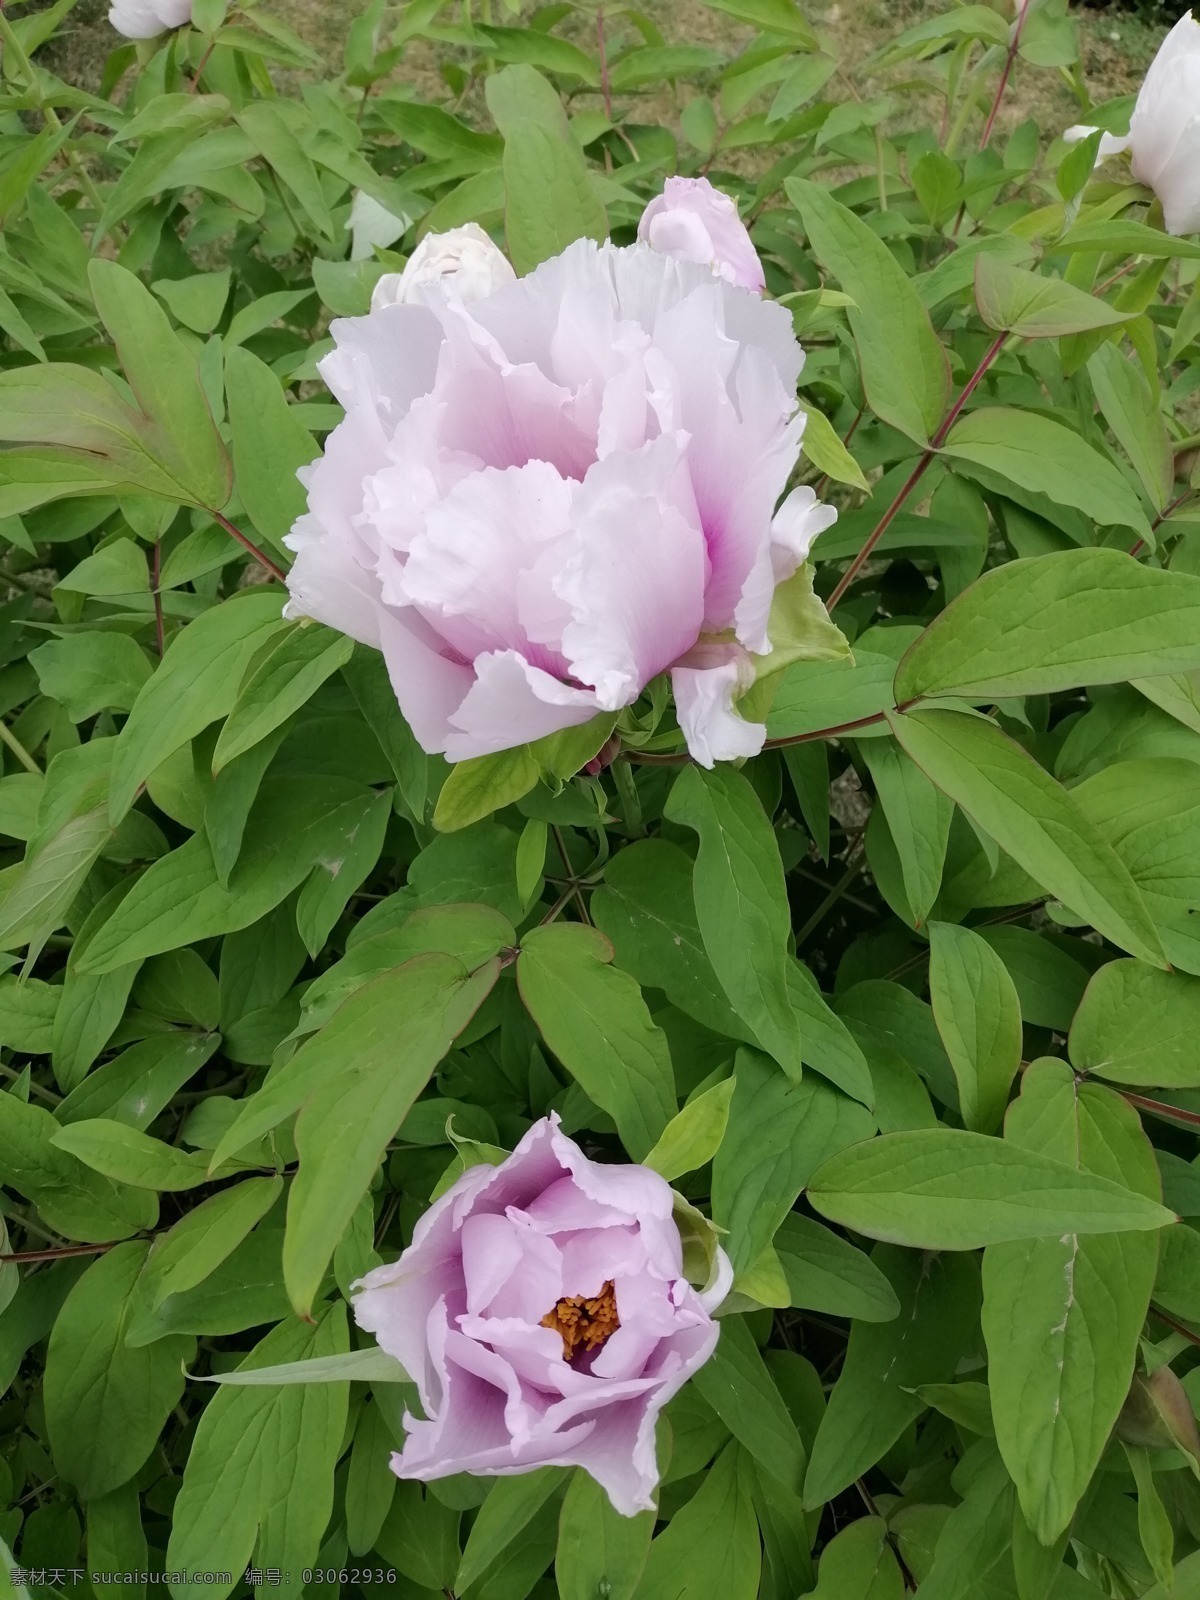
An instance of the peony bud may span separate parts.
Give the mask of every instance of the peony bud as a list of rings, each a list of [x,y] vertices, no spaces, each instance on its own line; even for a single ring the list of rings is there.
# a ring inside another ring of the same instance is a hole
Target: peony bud
[[[1200,25],[1190,11],[1182,16],[1161,46],[1144,79],[1131,118],[1128,136],[1104,135],[1099,147],[1099,160],[1129,149],[1133,176],[1154,190],[1162,206],[1166,230],[1175,235],[1200,232]],[[1068,128],[1063,137],[1072,144],[1097,130],[1086,125]]]
[[[351,261],[369,260],[376,246],[386,249],[401,238],[411,224],[412,218],[403,213],[398,215],[390,211],[364,191],[355,192],[346,228],[351,234]]]
[[[393,305],[420,303],[425,285],[438,285],[453,289],[461,300],[471,302],[482,300],[516,279],[516,274],[505,256],[477,224],[470,223],[444,233],[429,233],[417,246],[401,274],[386,274],[377,283],[372,298],[372,311]]]
[[[1200,1435],[1191,1403],[1180,1381],[1167,1365],[1163,1365],[1147,1376],[1136,1374],[1116,1426],[1117,1435],[1126,1443],[1152,1449],[1178,1449],[1200,1462]]]
[[[706,178],[668,177],[663,192],[648,204],[639,223],[637,238],[663,254],[711,267],[719,276],[735,286],[761,293],[766,285],[761,262],[731,198],[713,187]]]
[[[108,16],[109,24],[126,38],[136,40],[153,38],[167,31],[180,27],[191,20],[192,0],[113,0]]]

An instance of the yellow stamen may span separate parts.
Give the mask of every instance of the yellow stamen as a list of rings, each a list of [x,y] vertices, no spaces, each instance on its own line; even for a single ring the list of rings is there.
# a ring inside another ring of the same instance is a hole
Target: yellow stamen
[[[559,1333],[563,1342],[563,1359],[569,1362],[580,1352],[590,1352],[602,1345],[620,1326],[612,1280],[605,1282],[597,1297],[575,1296],[558,1300],[554,1308],[543,1317],[540,1325]]]

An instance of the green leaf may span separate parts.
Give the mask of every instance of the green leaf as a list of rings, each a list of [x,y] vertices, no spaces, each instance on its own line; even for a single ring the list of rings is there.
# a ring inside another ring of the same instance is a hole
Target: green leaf
[[[1053,253],[1115,253],[1160,258],[1200,259],[1200,244],[1190,239],[1170,236],[1159,228],[1129,220],[1086,219],[1076,222],[1053,246]]]
[[[364,1555],[373,1549],[389,1513],[394,1498],[396,1479],[390,1468],[391,1435],[382,1412],[376,1403],[369,1402],[362,1408],[355,1430],[345,1490],[346,1530],[347,1543],[351,1554]]]
[[[784,1076],[774,1064],[751,1049],[739,1050],[728,1127],[713,1164],[712,1193],[713,1220],[730,1234],[725,1245],[736,1271],[754,1264],[812,1175],[832,1154],[857,1140],[868,1140],[874,1128],[874,1118],[861,1106],[810,1076],[797,1084]]]
[[[156,462],[178,484],[180,499],[216,511],[229,499],[232,483],[230,464],[207,401],[194,357],[171,327],[164,310],[137,278],[114,261],[94,256],[87,271],[98,314],[114,342],[124,373],[149,425],[145,439]]]
[[[636,842],[615,854],[607,865],[604,882],[593,894],[589,905],[594,922],[613,944],[618,965],[633,975],[642,986],[662,989],[673,1005],[705,1027],[731,1038],[751,1042],[751,1031],[737,1016],[726,1000],[701,937],[693,894],[693,863],[680,847],[659,838]]]
[[[228,1388],[247,1387],[254,1388],[338,1384],[350,1380],[379,1384],[407,1384],[411,1382],[400,1363],[377,1346],[339,1353],[309,1357],[268,1365],[242,1366],[230,1371],[209,1375],[201,1380]]]
[[[927,444],[943,419],[951,391],[947,357],[910,280],[890,250],[868,226],[834,199],[827,189],[809,181],[790,177],[784,183],[789,197],[800,212],[813,252],[855,303],[846,312],[858,350],[864,391],[874,414],[920,444]]]
[[[1145,566],[1112,549],[1076,549],[1009,562],[988,572],[949,605],[902,656],[894,688],[899,701],[946,694],[981,701],[1191,671],[1200,665],[1200,578]]]
[[[804,1505],[814,1511],[848,1487],[883,1456],[925,1407],[911,1391],[925,1384],[950,1381],[969,1343],[978,1338],[978,1271],[972,1258],[947,1254],[933,1258],[890,1247],[876,1248],[871,1260],[889,1281],[899,1302],[899,1315],[887,1322],[854,1321],[842,1368],[816,1432],[805,1482]]]
[[[467,979],[466,969],[454,955],[428,953],[374,975],[340,1000],[323,1026],[251,1096],[242,1103],[237,1116],[218,1142],[210,1162],[215,1169],[299,1110],[325,1084],[352,1071],[380,1072],[393,1053],[398,1030],[405,1024],[412,1026],[414,1036],[428,1049],[436,1037],[438,1025]]]
[[[795,1424],[771,1376],[743,1317],[722,1318],[720,1338],[713,1356],[693,1376],[695,1387],[746,1450],[787,1489],[799,1495],[807,1463],[806,1451]]]
[[[1024,338],[1054,338],[1098,328],[1114,326],[1130,320],[1137,313],[1120,310],[1065,281],[1015,266],[994,253],[979,253],[975,263],[975,298],[982,320],[993,329],[1012,332]]]
[[[593,1600],[601,1594],[608,1600],[632,1600],[647,1559],[655,1523],[655,1513],[647,1511],[628,1518],[615,1511],[604,1489],[582,1469],[576,1469],[570,1480],[559,1517],[555,1572],[559,1600]]]
[[[846,1600],[852,1595],[858,1600],[903,1600],[906,1590],[900,1567],[887,1538],[887,1525],[882,1518],[869,1516],[857,1520],[837,1534],[826,1546],[821,1556],[816,1587],[811,1592],[811,1600]]]
[[[1119,468],[1070,429],[1046,417],[1010,408],[982,407],[958,419],[941,448],[947,457],[975,465],[1029,492],[1046,495],[1057,504],[1075,508],[1102,526],[1121,525],[1152,543],[1153,537],[1144,510]]]
[[[203,1592],[220,1600],[230,1594],[253,1557],[256,1565],[294,1572],[314,1564],[333,1504],[333,1472],[342,1447],[348,1403],[349,1383],[339,1382],[267,1388],[224,1387],[209,1403],[200,1419],[174,1507],[165,1567],[174,1573],[195,1574],[229,1571],[230,1582],[217,1585],[199,1578],[169,1584],[177,1600]],[[273,1329],[240,1364],[239,1372],[346,1351],[346,1308],[334,1304],[315,1326],[288,1321]]]
[[[532,66],[517,63],[487,77],[485,86],[488,108],[504,138],[505,232],[510,258],[520,276],[580,238],[604,239],[608,232],[604,208],[593,188],[583,155],[573,135],[558,96],[547,80]]]
[[[1200,977],[1161,971],[1135,960],[1118,960],[1106,964],[1091,977],[1071,1027],[1068,1051],[1077,1070],[1090,1072],[1118,1083],[1165,1088],[1200,1088],[1200,1067],[1195,1048],[1200,1018]]]
[[[187,1190],[205,1181],[207,1160],[204,1154],[181,1151],[124,1124],[106,1119],[86,1119],[72,1123],[53,1136],[52,1143],[76,1157],[86,1165],[117,1182],[148,1189],[164,1191]]]
[[[882,722],[882,712],[894,708],[893,683],[896,673],[895,658],[856,648],[853,660],[824,663],[804,663],[784,672],[777,687],[767,717],[768,736],[772,739],[817,735],[827,730],[841,730],[863,736],[853,725],[860,722]]]
[[[1162,512],[1172,496],[1175,473],[1172,445],[1159,404],[1157,381],[1153,392],[1139,367],[1128,359],[1117,345],[1106,342],[1088,359],[1088,371],[1103,417],[1130,459],[1155,511]]]
[[[186,1213],[174,1226],[155,1240],[153,1249],[141,1273],[137,1293],[154,1311],[168,1295],[185,1292],[203,1282],[236,1248],[270,1209],[283,1190],[281,1177],[252,1177],[217,1193]]]
[[[253,747],[300,709],[329,677],[347,662],[354,648],[352,640],[318,624],[298,620],[271,634],[247,664],[232,707],[213,752],[212,765],[214,776],[244,751]]]
[[[1022,1016],[1016,988],[1001,959],[976,931],[949,923],[935,922],[930,925],[930,992],[934,1016],[957,1080],[963,1122],[967,1128],[980,1133],[995,1133],[1003,1118],[1011,1086],[1022,1060]]]
[[[78,723],[106,709],[128,712],[151,674],[150,664],[142,648],[127,635],[89,631],[46,642],[30,652],[29,660],[37,673],[42,693],[63,704],[71,721]]]
[[[561,1489],[566,1477],[565,1468],[546,1467],[512,1477],[500,1477],[490,1489],[471,1528],[452,1587],[455,1594],[461,1594],[477,1582],[520,1535],[551,1496]]]
[[[506,750],[453,764],[439,794],[433,817],[434,826],[441,832],[455,832],[491,815],[497,810],[522,798],[538,784],[540,768],[529,744],[523,744]]]
[[[277,590],[251,589],[202,614],[175,636],[159,668],[140,693],[117,741],[111,780],[109,814],[114,826],[125,816],[145,778],[198,733],[231,710],[246,664],[279,626],[283,598]]]
[[[153,292],[165,302],[177,321],[198,334],[209,334],[217,327],[228,299],[232,273],[230,267],[219,270],[192,275],[177,279],[161,279],[152,284]]]
[[[298,897],[296,907],[296,925],[305,946],[314,958],[320,953],[351,900],[374,869],[379,859],[393,812],[391,790],[375,791],[357,826],[346,832],[335,854],[318,857]]]
[[[861,743],[860,753],[870,772],[900,862],[906,899],[918,927],[926,921],[940,890],[954,806],[893,741],[872,740]]]
[[[731,1077],[719,1082],[695,1097],[669,1122],[653,1148],[642,1160],[642,1164],[657,1172],[669,1182],[686,1173],[694,1171],[711,1161],[719,1148],[728,1124],[730,1102],[735,1086],[735,1079]]]
[[[870,1258],[821,1224],[794,1211],[784,1218],[772,1241],[786,1277],[792,1306],[869,1322],[888,1322],[899,1313],[899,1303],[892,1285]]]
[[[1047,1545],[1066,1529],[1097,1465],[1129,1389],[1158,1259],[1158,1239],[1138,1233],[1082,1237],[1064,1229],[1061,1236],[1030,1243],[990,1245],[985,1252],[983,1329],[988,1349],[992,1412],[1000,1450],[1017,1488],[1024,1517],[1038,1539]],[[1134,1110],[1103,1086],[1078,1082],[1064,1062],[1035,1062],[1024,1075],[1022,1092],[1006,1120],[1005,1142],[1120,1184],[1154,1202],[1161,1190],[1152,1150]]]
[[[875,1091],[869,1065],[853,1035],[827,1001],[811,972],[802,962],[789,962],[787,972],[788,990],[792,1005],[801,1018],[803,1060],[842,1091],[870,1109],[874,1107]]]
[[[237,931],[258,921],[297,888],[318,860],[343,859],[356,833],[379,802],[376,793],[344,778],[312,778],[302,786],[286,775],[264,783],[247,824],[244,847],[226,886],[221,882],[207,839],[199,834],[156,862],[144,873],[90,944],[80,970],[97,974],[208,937]]]
[[[787,967],[791,917],[777,841],[759,798],[748,779],[727,764],[705,772],[695,766],[685,768],[670,791],[664,813],[667,819],[696,831],[700,842],[693,875],[696,914],[704,946],[731,1007],[753,1033],[756,1042],[796,1080],[802,1071],[800,1024],[788,996]]]
[[[705,0],[710,8],[763,31],[780,34],[795,41],[800,48],[815,50],[819,46],[816,37],[806,19],[792,0]]]
[[[759,1537],[750,1486],[751,1474],[736,1444],[729,1444],[703,1477],[697,1492],[672,1517],[665,1530],[654,1539],[637,1593],[638,1600],[709,1600],[717,1594],[724,1600],[756,1600],[761,1568]]]
[[[273,371],[251,352],[235,344],[225,355],[225,386],[230,419],[231,449],[238,497],[255,530],[277,550],[306,505],[306,492],[296,475],[320,451],[315,438],[300,421]]]
[[[276,101],[260,99],[251,101],[235,113],[237,123],[256,149],[296,198],[319,234],[327,240],[334,239],[334,225],[318,174]]]
[[[120,1582],[104,1582],[100,1574],[119,1574],[122,1578],[127,1570],[144,1571],[148,1553],[147,1541],[142,1522],[140,1497],[136,1485],[130,1484],[91,1500],[87,1505],[87,1559],[97,1600],[145,1600],[145,1586]]]
[[[807,1195],[814,1208],[831,1220],[868,1236],[921,1249],[971,1250],[987,1244],[1059,1237],[1066,1231],[1084,1234],[1153,1230],[1175,1221],[1174,1213],[1117,1182],[1081,1171],[1059,1160],[975,1133],[940,1127],[888,1134],[841,1151],[823,1164],[808,1184]]]
[[[888,718],[898,740],[924,773],[1038,882],[1125,949],[1157,965],[1165,966],[1159,938],[1142,897],[1121,860],[1070,795],[1018,745],[987,720],[943,710],[925,710]]]
[[[471,974],[450,956],[440,963],[443,980],[434,1000],[423,1013],[407,1014],[393,1009],[398,986],[381,979],[373,986],[374,1024],[389,1000],[393,1040],[402,1026],[405,1049],[401,1062],[364,1051],[357,1035],[349,1063],[343,1058],[342,1071],[328,1075],[305,1098],[293,1132],[300,1163],[289,1192],[283,1256],[284,1283],[299,1316],[307,1317],[335,1249],[374,1176],[392,1138],[437,1065],[489,993],[500,970],[496,960]],[[322,1036],[311,1042],[306,1069],[311,1072],[313,1056]],[[359,991],[343,1009],[365,1010],[355,1004],[366,991]],[[300,1050],[289,1065],[293,1067],[305,1052]]]
[[[46,1225],[70,1239],[91,1243],[123,1239],[140,1230],[153,1227],[157,1218],[157,1199],[144,1191],[123,1188],[91,1170],[51,1142],[60,1127],[52,1114],[40,1106],[24,1103],[8,1092],[0,1095],[0,1180],[33,1200]]]
[[[85,1500],[107,1493],[128,1481],[145,1463],[183,1390],[183,1366],[191,1357],[195,1340],[175,1334],[137,1351],[126,1346],[124,1337],[133,1289],[149,1248],[138,1241],[117,1246],[91,1265],[73,1288],[56,1320],[46,1360],[45,1393],[46,1422],[56,1468]]]
[[[804,454],[821,473],[836,482],[850,485],[869,495],[870,486],[862,471],[823,412],[800,401],[806,420],[802,441]]]
[[[526,933],[517,963],[517,980],[522,998],[548,1046],[593,1102],[613,1116],[625,1148],[638,1161],[655,1145],[678,1108],[667,1039],[652,1020],[636,981],[612,965],[612,948],[602,934],[578,924],[555,923]]]

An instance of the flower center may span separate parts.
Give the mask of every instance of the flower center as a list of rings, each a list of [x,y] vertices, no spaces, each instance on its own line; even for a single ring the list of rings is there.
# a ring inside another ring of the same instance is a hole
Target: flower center
[[[588,1353],[601,1346],[620,1326],[613,1284],[611,1280],[604,1283],[597,1297],[578,1296],[559,1299],[553,1309],[542,1318],[540,1325],[560,1334],[563,1344],[563,1360],[570,1362],[577,1354]]]

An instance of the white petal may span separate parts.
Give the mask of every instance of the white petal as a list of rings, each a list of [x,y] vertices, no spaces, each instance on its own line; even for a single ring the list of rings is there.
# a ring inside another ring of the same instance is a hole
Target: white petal
[[[671,673],[677,717],[691,755],[702,767],[711,768],[717,761],[738,759],[759,754],[765,739],[765,725],[747,722],[735,711],[734,700],[748,689],[753,673],[747,656],[737,645],[701,646],[690,658],[696,665],[677,665]]]

